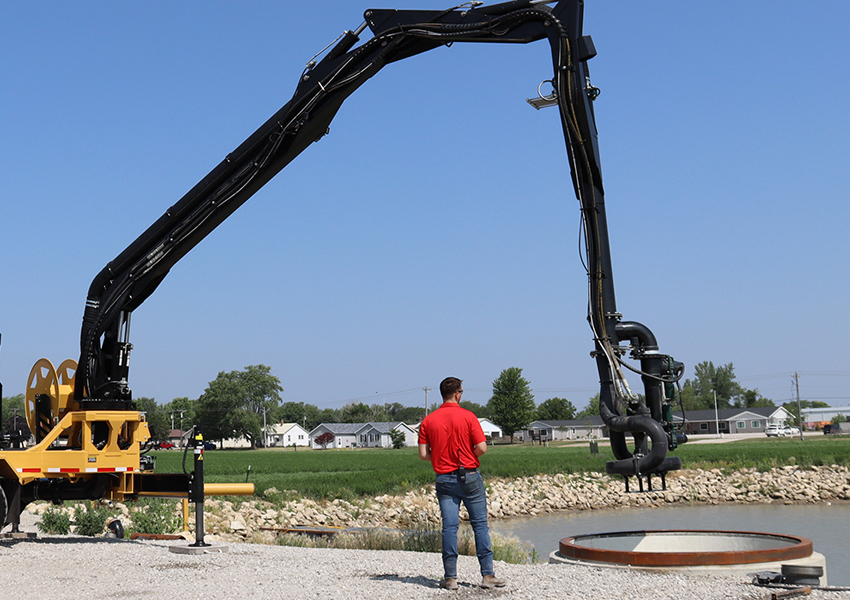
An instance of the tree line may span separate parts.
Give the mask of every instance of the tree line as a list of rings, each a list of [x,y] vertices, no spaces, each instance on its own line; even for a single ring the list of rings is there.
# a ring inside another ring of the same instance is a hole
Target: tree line
[[[398,402],[368,405],[360,402],[351,402],[339,409],[323,408],[304,402],[282,402],[283,385],[267,365],[250,365],[241,371],[220,372],[196,401],[183,396],[160,405],[154,398],[140,397],[135,400],[139,410],[145,412],[154,441],[166,440],[171,429],[187,430],[196,425],[201,428],[206,439],[246,438],[254,447],[262,444],[264,423],[268,427],[276,423],[297,423],[309,432],[322,423],[353,423],[401,421],[413,426],[425,417],[425,407],[404,406]],[[512,437],[535,420],[579,420],[587,416],[599,414],[599,395],[594,395],[580,412],[567,398],[551,397],[536,405],[530,382],[522,376],[522,368],[512,367],[502,371],[492,384],[492,396],[485,405],[461,400],[461,406],[499,426],[505,436]],[[732,363],[718,366],[707,360],[696,365],[693,379],[684,380],[679,397],[674,403],[674,410],[689,410],[714,409],[716,397],[717,408],[746,408],[775,405],[772,400],[761,395],[757,389],[747,389],[737,382]],[[2,422],[6,431],[18,426],[24,414],[24,395],[3,398]],[[802,400],[801,408],[828,407],[826,402]],[[795,401],[781,404],[795,417],[799,417]]]

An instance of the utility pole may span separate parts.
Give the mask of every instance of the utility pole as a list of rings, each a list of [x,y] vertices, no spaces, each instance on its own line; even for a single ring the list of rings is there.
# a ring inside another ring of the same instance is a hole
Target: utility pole
[[[804,438],[802,416],[801,404],[799,386],[799,377],[797,372],[795,372],[794,375],[796,390],[797,403],[798,413],[798,422],[800,433],[800,437],[801,441],[804,441]]]
[[[425,414],[427,417],[428,413],[428,392],[432,389],[427,387],[422,387],[422,388],[425,392]]]
[[[722,437],[719,427],[719,415],[717,405],[716,392],[717,391],[713,390],[714,403],[716,423],[716,434],[718,438]]]
[[[267,448],[267,443],[266,422],[266,414],[267,410],[264,406],[263,411],[263,449]]]

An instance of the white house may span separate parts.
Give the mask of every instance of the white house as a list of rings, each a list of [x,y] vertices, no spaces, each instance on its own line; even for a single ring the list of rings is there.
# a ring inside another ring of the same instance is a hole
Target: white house
[[[502,437],[502,430],[490,420],[486,418],[477,418],[482,427],[484,434],[488,438]]]
[[[221,447],[225,449],[243,449],[252,448],[250,443],[244,436],[239,438],[228,438],[221,440]]]
[[[600,439],[608,435],[607,428],[599,415],[593,415],[575,420],[535,420],[525,429],[515,433],[515,438],[524,441],[528,440],[545,442],[555,440]]]
[[[300,425],[296,423],[278,423],[269,427],[266,435],[268,447],[280,447],[303,446],[305,447],[310,445],[310,434]]]

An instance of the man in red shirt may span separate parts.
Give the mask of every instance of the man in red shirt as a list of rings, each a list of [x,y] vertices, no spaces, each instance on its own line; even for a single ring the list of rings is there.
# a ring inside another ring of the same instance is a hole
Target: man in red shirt
[[[440,581],[440,588],[458,590],[457,577],[459,510],[461,501],[466,508],[473,531],[482,579],[481,588],[504,587],[506,581],[495,577],[487,516],[486,491],[479,471],[479,457],[487,451],[486,439],[480,424],[473,412],[460,408],[459,403],[463,391],[461,380],[450,376],[441,382],[440,390],[444,403],[424,419],[420,426],[419,439],[419,455],[422,460],[430,460],[436,475],[436,491],[442,518],[442,556],[444,567],[444,579]]]

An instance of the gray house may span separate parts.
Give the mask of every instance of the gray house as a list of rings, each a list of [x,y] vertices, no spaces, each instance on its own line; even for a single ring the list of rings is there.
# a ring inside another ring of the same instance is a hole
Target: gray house
[[[758,407],[756,408],[739,408],[719,409],[716,414],[714,410],[697,410],[687,411],[684,416],[686,420],[681,431],[687,435],[706,434],[717,434],[719,425],[719,433],[763,433],[767,425],[779,425],[792,424],[793,416],[784,407]],[[523,431],[518,432],[514,437],[524,441],[528,440],[539,441],[597,439],[608,437],[608,430],[598,414],[577,420],[561,421],[534,421]],[[676,412],[674,416],[674,422],[681,424],[683,420],[682,412]]]
[[[322,445],[316,442],[316,438],[325,433],[330,433],[334,436],[334,440],[326,446],[330,448],[379,447],[391,447],[390,431],[395,430],[405,433],[405,446],[417,446],[417,433],[403,422],[371,422],[369,423],[322,423],[310,432],[310,448],[322,448]]]
[[[545,442],[556,440],[579,440],[608,438],[608,430],[598,414],[575,420],[535,420],[524,431],[520,431],[515,434],[515,439]]]
[[[405,437],[405,446],[416,446],[418,441],[418,435],[412,428],[402,422],[376,422],[365,424],[357,433],[358,438],[357,445],[361,447],[392,447],[392,441],[390,437],[390,432],[394,430],[403,433]]]
[[[754,407],[750,408],[724,408],[716,411],[712,409],[685,411],[684,416],[685,422],[681,432],[691,435],[700,434],[717,434],[719,429],[719,433],[763,433],[768,425],[779,425],[792,424],[794,417],[783,407]],[[683,414],[677,411],[674,415],[674,421],[680,424],[683,420]]]

